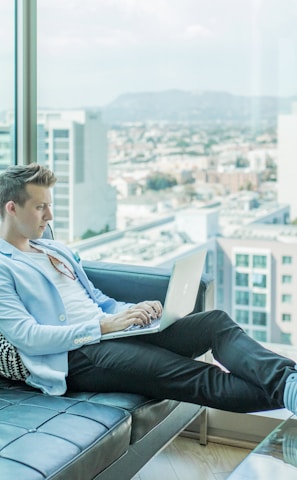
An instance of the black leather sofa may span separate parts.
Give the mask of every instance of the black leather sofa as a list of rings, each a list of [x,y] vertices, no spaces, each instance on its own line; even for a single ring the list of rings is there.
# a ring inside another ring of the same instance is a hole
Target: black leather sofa
[[[201,416],[201,443],[206,443],[206,409],[202,406],[167,400],[159,401],[139,395],[118,393],[100,394],[91,392],[79,393],[67,392],[64,396],[58,397],[47,396],[19,382],[12,382],[0,377],[0,480],[102,480],[130,480],[147,461],[190,424],[196,417]],[[168,284],[169,272],[161,269],[89,262],[85,262],[84,267],[91,281],[109,295],[115,298],[127,301],[137,302],[141,300],[158,298],[163,302]],[[203,277],[197,296],[195,311],[201,311],[212,307],[212,282]]]

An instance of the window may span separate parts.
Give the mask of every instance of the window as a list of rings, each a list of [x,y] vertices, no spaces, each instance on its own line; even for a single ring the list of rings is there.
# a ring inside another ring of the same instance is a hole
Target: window
[[[214,257],[213,250],[212,252],[211,250],[207,252],[207,254],[205,262],[205,270],[207,274],[213,275],[214,269]]]
[[[217,291],[217,303],[218,305],[222,305],[224,301],[224,293],[223,288],[219,287]]]
[[[223,269],[219,269],[217,273],[217,278],[218,284],[222,285],[224,282],[224,273]]]
[[[249,276],[248,274],[236,272],[236,286],[238,286],[247,287],[249,283]]]
[[[252,337],[256,340],[260,342],[266,342],[267,340],[267,333],[265,331],[257,330],[253,330]]]
[[[219,267],[223,268],[224,266],[224,251],[223,253],[220,249],[217,254],[217,263],[218,267]]]
[[[60,186],[56,188],[56,193],[58,199],[59,197],[59,195],[68,195],[69,193],[69,185],[61,184],[63,185],[58,185]]]
[[[69,201],[67,197],[65,198],[59,197],[59,207],[61,207],[65,206],[69,207]]]
[[[54,161],[68,161],[69,159],[69,154],[67,153],[55,153],[54,156]]]
[[[292,264],[292,256],[282,256],[282,264],[286,265],[291,264]]]
[[[293,344],[292,343],[292,334],[288,333],[286,333],[282,332],[281,335],[281,343],[289,345]]]
[[[252,319],[253,325],[257,325],[266,326],[267,322],[267,314],[266,312],[254,311],[253,311],[252,315]]]
[[[252,299],[252,305],[257,307],[261,307],[265,308],[266,306],[266,294],[254,293],[253,292]]]
[[[254,273],[253,276],[253,286],[255,287],[262,288],[266,288],[267,284],[267,279],[266,275],[262,274]]]
[[[245,254],[236,254],[236,266],[239,267],[248,267],[249,265],[249,255]]]
[[[54,139],[58,139],[63,138],[61,139],[68,138],[69,138],[69,131],[67,130],[53,130],[53,135]]]
[[[65,175],[65,177],[63,174],[59,174],[59,184],[66,183],[66,185],[69,181],[69,176],[68,171]]]
[[[69,214],[68,205],[66,204],[65,206],[59,205],[56,207],[54,209],[55,216],[58,217],[68,219]]]
[[[267,257],[264,255],[253,255],[253,267],[256,268],[266,268],[267,266]]]
[[[148,220],[154,222],[161,214],[169,217],[185,207],[219,204],[231,191],[240,217],[251,217],[263,198],[277,200],[275,190],[263,193],[257,198],[263,180],[278,181],[277,156],[278,132],[276,128],[279,112],[290,112],[290,102],[297,94],[297,73],[295,57],[297,32],[290,24],[295,15],[294,1],[234,2],[230,19],[227,0],[214,3],[197,0],[156,2],[115,0],[111,2],[43,0],[37,3],[38,15],[38,92],[39,126],[44,125],[45,131],[39,130],[38,158],[56,170],[63,179],[63,197],[55,187],[54,205],[72,208],[63,232],[69,242],[79,238],[89,228],[97,232],[108,224],[111,230],[137,227]],[[270,255],[239,253],[234,260],[240,274],[235,279],[237,290],[254,289],[254,294],[236,292],[237,305],[254,306],[258,312],[273,296],[270,287],[270,274],[262,270],[270,268]],[[187,225],[186,231],[176,232],[169,243],[172,259],[179,247],[185,249],[203,237],[213,249],[215,233],[209,236],[208,227],[201,229],[194,220]],[[234,263],[232,250],[226,253],[217,296],[228,307],[234,300],[230,285],[229,263]],[[118,252],[117,262],[133,261],[141,263],[154,256],[160,246],[158,238],[153,238],[154,248],[135,258],[135,242],[125,243],[125,257],[118,246],[108,250]],[[244,237],[237,237],[236,251],[261,253],[266,247],[265,242],[245,242]],[[250,323],[264,322],[264,317],[258,313],[253,316],[249,311]],[[152,188],[148,188],[147,178],[153,169],[157,172]],[[234,224],[235,216],[230,216],[228,226],[241,235],[241,229]],[[288,266],[294,262],[288,247],[283,260]],[[273,222],[282,221],[281,215],[272,213],[270,217]],[[96,216],[90,214],[90,205],[96,205]],[[5,5],[13,4],[11,0],[2,0],[0,10]],[[228,58],[228,68],[220,68]],[[278,300],[283,292],[275,292]],[[292,273],[288,267],[282,273]],[[256,296],[264,291],[268,296]],[[290,283],[286,276],[282,283]],[[293,150],[288,141],[288,152]]]
[[[292,303],[292,295],[290,294],[282,294],[282,303],[288,303],[288,304]]]
[[[282,275],[282,283],[285,284],[291,284],[292,282],[292,275]]]
[[[242,291],[238,291],[237,289],[236,294],[236,304],[239,305],[249,305],[249,292]]]
[[[291,322],[292,320],[292,316],[293,315],[284,313],[283,315],[282,313],[282,321],[285,322]]]
[[[57,223],[56,227],[60,229],[66,229],[66,231],[69,226],[69,222],[67,221],[61,221],[57,220]]]
[[[64,150],[68,150],[69,148],[69,140],[57,139],[55,139],[53,145],[55,150],[63,151]]]
[[[248,324],[249,322],[249,311],[247,310],[242,310],[236,309],[235,316],[236,322],[240,324]]]

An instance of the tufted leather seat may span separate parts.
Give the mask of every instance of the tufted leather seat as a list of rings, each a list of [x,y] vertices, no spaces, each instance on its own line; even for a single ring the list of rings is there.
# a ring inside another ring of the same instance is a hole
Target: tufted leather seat
[[[46,396],[22,384],[12,384],[0,378],[0,480],[21,480],[64,479],[64,470],[67,465],[68,474],[67,478],[93,478],[127,451],[130,442],[131,430],[131,417],[126,410],[91,402],[87,400],[64,397],[52,397]],[[73,477],[70,476],[73,468]]]
[[[132,418],[131,434],[130,443],[133,444],[140,440],[159,423],[162,419],[176,408],[179,402],[171,400],[165,400],[161,401],[149,398],[141,395],[125,393],[78,393],[68,393],[72,398],[87,399],[89,402],[106,405],[123,409],[129,412]]]

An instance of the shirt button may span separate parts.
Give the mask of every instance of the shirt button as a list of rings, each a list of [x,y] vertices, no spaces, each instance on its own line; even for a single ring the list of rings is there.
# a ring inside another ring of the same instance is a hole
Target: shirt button
[[[66,317],[64,314],[61,314],[59,317],[59,319],[61,322],[65,321]]]

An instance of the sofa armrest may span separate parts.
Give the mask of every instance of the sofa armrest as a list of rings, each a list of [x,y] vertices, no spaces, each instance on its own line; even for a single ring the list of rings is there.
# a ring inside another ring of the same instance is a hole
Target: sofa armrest
[[[158,267],[139,266],[113,263],[93,261],[83,261],[83,266],[88,277],[95,287],[100,289],[107,295],[120,301],[136,303],[146,300],[150,300],[157,299],[164,303],[169,281],[171,270]],[[213,280],[209,277],[203,274],[198,291],[194,312],[209,310],[213,308],[213,291],[214,293]]]

